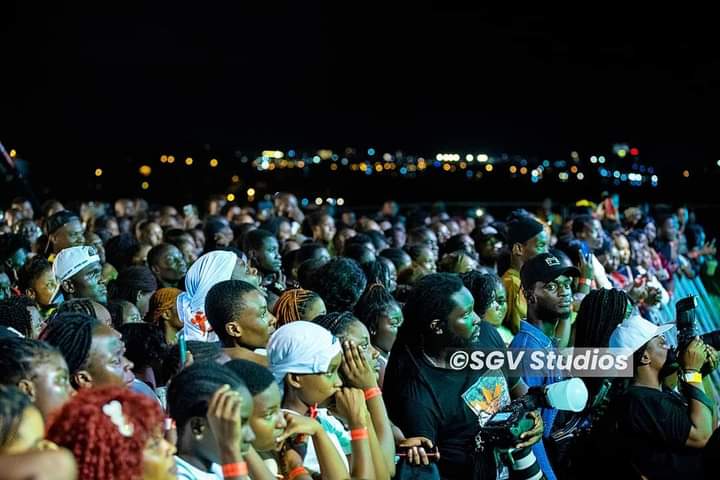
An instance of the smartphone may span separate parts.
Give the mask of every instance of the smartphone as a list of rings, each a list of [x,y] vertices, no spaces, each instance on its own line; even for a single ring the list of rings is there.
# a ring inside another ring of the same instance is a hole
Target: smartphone
[[[187,358],[187,347],[184,332],[180,332],[177,337],[179,350],[180,354],[180,362],[181,368],[184,368]]]
[[[430,459],[435,459],[439,458],[439,452],[437,447],[434,447],[432,451],[425,453],[429,460]],[[398,452],[396,455],[401,458],[406,458],[409,456],[407,451],[414,447],[402,447],[403,451]]]

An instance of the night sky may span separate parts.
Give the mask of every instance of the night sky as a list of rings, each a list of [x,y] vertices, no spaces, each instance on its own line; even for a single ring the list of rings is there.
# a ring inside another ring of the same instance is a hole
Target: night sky
[[[720,106],[720,60],[713,15],[708,12],[640,7],[596,9],[538,6],[534,11],[454,8],[451,1],[399,10],[333,11],[310,2],[294,2],[290,7],[263,1],[261,8],[237,6],[235,2],[200,3],[146,2],[140,5],[97,6],[53,5],[48,7],[20,1],[3,3],[2,59],[3,64],[1,141],[30,162],[34,178],[44,185],[50,177],[77,167],[74,184],[87,186],[89,170],[99,165],[135,186],[135,164],[156,160],[162,152],[229,157],[234,150],[257,151],[266,148],[372,147],[423,154],[470,149],[564,158],[574,149],[584,156],[609,149],[615,141],[639,146],[645,159],[669,170],[664,192],[676,185],[698,202],[713,201],[712,195],[681,181],[680,170],[690,168],[693,181],[708,182],[720,156],[715,119]]]

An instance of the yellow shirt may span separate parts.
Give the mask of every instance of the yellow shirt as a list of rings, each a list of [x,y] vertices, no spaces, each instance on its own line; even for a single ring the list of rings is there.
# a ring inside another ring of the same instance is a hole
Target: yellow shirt
[[[527,314],[527,305],[526,300],[522,292],[519,272],[511,267],[503,274],[502,279],[507,295],[507,305],[508,307],[504,323],[514,334],[518,332],[520,325],[520,321],[526,318]]]

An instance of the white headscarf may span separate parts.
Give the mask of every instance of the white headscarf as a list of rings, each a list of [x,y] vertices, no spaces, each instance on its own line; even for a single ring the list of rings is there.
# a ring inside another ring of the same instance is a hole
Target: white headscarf
[[[185,291],[177,297],[177,307],[179,318],[183,323],[183,330],[186,340],[217,341],[217,336],[210,329],[205,316],[205,299],[209,290],[218,283],[230,279],[238,258],[236,254],[228,251],[212,251],[200,257],[188,270],[185,279]]]
[[[280,327],[270,338],[267,348],[269,367],[282,392],[286,374],[290,373],[305,374],[327,373],[331,361],[342,349],[339,340],[326,329],[316,324],[305,321],[295,321]]]

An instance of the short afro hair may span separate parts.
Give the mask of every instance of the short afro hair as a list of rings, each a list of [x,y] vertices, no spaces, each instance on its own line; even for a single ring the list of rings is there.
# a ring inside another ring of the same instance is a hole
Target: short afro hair
[[[275,383],[274,378],[270,370],[263,366],[251,361],[240,359],[234,359],[224,365],[242,379],[250,392],[252,396],[260,394],[270,387],[271,384]]]
[[[342,256],[331,260],[317,270],[316,274],[312,280],[310,289],[318,293],[323,299],[329,311],[352,311],[366,287],[367,283],[366,276],[358,264],[353,260]]]
[[[226,280],[215,284],[208,292],[205,301],[205,314],[207,319],[215,332],[225,345],[229,339],[225,329],[226,324],[232,321],[244,307],[245,303],[244,299],[245,295],[251,292],[261,292],[255,286],[247,282],[240,280]]]

